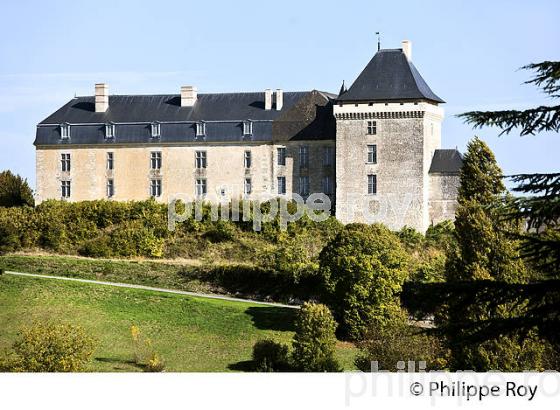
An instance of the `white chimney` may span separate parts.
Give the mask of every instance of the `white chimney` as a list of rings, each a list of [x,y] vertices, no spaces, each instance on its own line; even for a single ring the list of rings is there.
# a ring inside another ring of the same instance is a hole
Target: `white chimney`
[[[190,107],[194,106],[194,105],[197,100],[197,88],[193,86],[182,86],[181,89],[181,107]]]
[[[109,106],[109,100],[108,85],[104,83],[96,83],[95,86],[95,112],[106,112]]]
[[[283,105],[283,90],[281,89],[277,89],[276,92],[276,110],[279,111],[282,109]]]
[[[271,110],[272,108],[272,90],[270,89],[265,89],[265,110]]]
[[[403,52],[409,61],[411,61],[412,53],[412,45],[411,41],[407,40],[403,40],[402,43],[402,48]]]

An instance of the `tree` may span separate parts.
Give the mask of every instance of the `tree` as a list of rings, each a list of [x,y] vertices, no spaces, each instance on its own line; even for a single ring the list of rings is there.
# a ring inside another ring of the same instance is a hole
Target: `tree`
[[[373,322],[382,324],[402,315],[398,295],[408,274],[406,269],[408,257],[403,249],[397,236],[382,225],[349,224],[324,248],[320,255],[320,268],[325,290],[325,299],[339,323],[341,335],[359,340]]]
[[[446,272],[448,280],[469,280],[490,279],[510,281],[519,281],[524,279],[526,272],[523,264],[519,257],[518,245],[508,234],[516,229],[515,223],[505,223],[498,218],[501,211],[496,205],[500,204],[505,193],[505,187],[502,181],[503,175],[490,148],[476,136],[468,145],[460,175],[461,179],[461,184],[458,191],[458,208],[456,212],[455,227],[455,232],[457,247],[450,250]]]
[[[293,361],[296,369],[309,372],[335,372],[341,369],[335,358],[336,336],[335,338],[336,323],[330,311],[325,305],[305,302],[302,306],[297,316],[295,325],[296,331],[293,341]]]
[[[0,206],[7,207],[26,206],[34,206],[34,203],[32,191],[27,182],[27,180],[25,180],[18,175],[14,175],[11,171],[7,170],[0,173]]]
[[[73,372],[82,371],[94,352],[96,344],[96,340],[87,334],[83,327],[63,323],[45,322],[47,323],[37,322],[20,330],[20,337],[13,345],[13,355],[2,366],[6,371],[27,372]]]
[[[419,317],[440,312],[443,305],[485,305],[493,311],[503,306],[521,306],[505,314],[492,314],[485,317],[477,316],[465,317],[457,323],[447,322],[440,330],[447,335],[461,329],[462,337],[461,343],[467,345],[491,343],[505,336],[519,343],[522,338],[537,336],[547,341],[556,356],[551,362],[557,364],[560,353],[560,339],[558,330],[560,326],[560,224],[560,174],[520,174],[512,177],[513,182],[518,184],[514,191],[533,196],[508,199],[506,212],[500,216],[500,221],[524,220],[527,224],[528,231],[515,234],[515,238],[521,240],[521,254],[537,268],[541,268],[541,278],[527,283],[509,283],[492,280],[482,280],[466,282],[451,282],[435,284],[411,284],[405,287],[402,297],[406,306]],[[476,127],[493,126],[503,129],[500,135],[508,134],[516,128],[522,137],[544,131],[560,131],[560,106],[551,106],[542,106],[523,111],[469,112],[459,116]],[[537,71],[535,77],[525,83],[539,85],[550,98],[560,98],[560,62],[545,61],[523,67]],[[539,357],[528,357],[535,364]]]

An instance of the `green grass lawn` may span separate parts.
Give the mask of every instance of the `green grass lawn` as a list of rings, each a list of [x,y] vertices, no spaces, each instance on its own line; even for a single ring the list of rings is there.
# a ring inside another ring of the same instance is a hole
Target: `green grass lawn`
[[[130,325],[135,324],[151,339],[157,352],[164,357],[167,371],[229,371],[246,369],[254,342],[261,338],[269,337],[288,344],[293,336],[293,321],[296,310],[287,308],[266,306],[248,303],[224,301],[133,289],[116,288],[100,285],[66,282],[47,279],[1,275],[0,280],[0,351],[10,347],[21,327],[36,320],[56,319],[82,325],[99,340],[99,345],[87,370],[107,372],[114,371],[142,371],[132,360],[134,354],[130,334]],[[338,350],[339,360],[345,369],[352,369],[356,349],[351,345],[340,343]],[[37,272],[32,269],[21,269],[28,272]]]

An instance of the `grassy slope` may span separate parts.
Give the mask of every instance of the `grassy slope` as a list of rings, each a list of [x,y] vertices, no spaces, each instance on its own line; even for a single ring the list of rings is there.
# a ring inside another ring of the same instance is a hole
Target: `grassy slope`
[[[198,265],[195,261],[185,262],[185,264],[143,260],[121,260],[99,259],[53,255],[33,255],[16,254],[0,256],[0,269],[32,273],[116,282],[128,283],[198,292],[215,292],[220,290],[207,284],[188,278],[181,273],[185,270],[196,269]]]
[[[20,327],[35,320],[57,318],[83,325],[99,339],[100,343],[88,371],[139,371],[132,361],[133,353],[129,332],[130,326],[135,323],[153,342],[156,349],[165,359],[168,371],[217,371],[242,370],[246,361],[250,359],[252,346],[259,338],[270,337],[283,342],[289,342],[293,334],[293,309],[260,306],[251,304],[189,297],[132,289],[113,288],[97,285],[53,281],[44,279],[26,278],[3,275],[0,279],[0,351],[9,347],[15,338]],[[340,360],[346,369],[353,369],[354,348],[341,344],[338,350]]]

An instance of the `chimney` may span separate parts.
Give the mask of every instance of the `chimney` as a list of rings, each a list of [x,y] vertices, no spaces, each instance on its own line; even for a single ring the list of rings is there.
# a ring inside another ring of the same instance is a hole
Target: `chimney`
[[[109,100],[108,85],[104,83],[96,83],[95,86],[95,112],[106,112],[109,106]]]
[[[282,109],[283,105],[283,90],[281,89],[276,89],[276,110],[279,111]]]
[[[408,40],[403,40],[402,43],[402,50],[405,55],[409,61],[411,61],[412,53],[412,43]]]
[[[272,108],[272,90],[270,89],[265,89],[265,110],[271,110]]]
[[[194,105],[197,100],[197,88],[193,86],[182,86],[181,89],[181,107],[190,107],[194,106]]]

